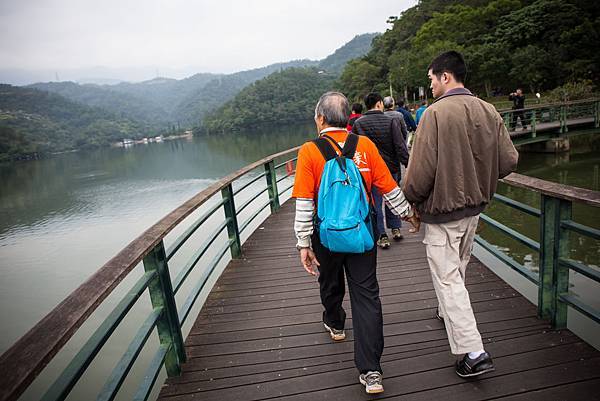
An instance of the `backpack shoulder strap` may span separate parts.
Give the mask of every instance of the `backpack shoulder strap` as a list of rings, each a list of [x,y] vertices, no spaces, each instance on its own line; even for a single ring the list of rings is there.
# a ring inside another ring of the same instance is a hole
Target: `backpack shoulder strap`
[[[342,150],[342,155],[347,158],[352,159],[353,159],[357,147],[358,141],[359,140],[358,135],[357,135],[353,133],[349,133],[347,137],[345,142],[344,147]]]
[[[312,141],[317,147],[326,161],[333,159],[335,159],[338,155],[334,149],[330,141],[322,137],[320,137]]]

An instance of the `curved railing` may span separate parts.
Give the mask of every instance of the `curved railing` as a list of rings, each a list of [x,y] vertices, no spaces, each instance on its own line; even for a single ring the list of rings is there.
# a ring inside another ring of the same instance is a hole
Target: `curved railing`
[[[294,154],[299,148],[294,148],[267,157],[238,170],[203,190],[148,229],[110,260],[39,322],[0,357],[0,400],[15,400],[21,395],[95,310],[99,307],[123,279],[142,261],[145,272],[129,290],[117,305],[89,338],[41,399],[46,400],[61,400],[65,399],[104,345],[144,292],[148,289],[153,307],[107,380],[97,399],[102,400],[114,399],[150,335],[156,328],[161,344],[149,365],[134,399],[143,400],[148,398],[163,364],[169,376],[179,375],[181,363],[186,359],[181,328],[188,317],[206,283],[215,277],[216,268],[229,249],[233,258],[241,256],[240,234],[269,206],[272,213],[279,209],[279,195],[290,190],[293,184],[278,192],[277,184],[286,179],[287,174],[278,178],[276,172],[294,161],[295,157],[278,164],[274,162]],[[168,262],[206,221],[219,210],[224,210],[225,219],[216,227],[181,270],[174,280],[170,278]],[[177,308],[175,296],[207,251],[217,248],[214,258],[204,268],[198,280],[183,303]],[[197,209],[214,198],[220,192],[221,196],[165,250],[164,238]],[[235,204],[235,196],[251,188],[256,189],[259,181],[264,178],[267,186],[256,191],[238,208]],[[263,171],[234,190],[233,183],[262,167]],[[238,214],[252,204],[251,214],[244,222],[238,223]],[[216,239],[227,229],[228,239],[224,244],[215,244]],[[256,206],[256,202],[268,192],[268,200]],[[293,174],[293,169],[288,169],[288,175]]]
[[[569,270],[575,271],[600,284],[600,273],[596,269],[569,258],[569,233],[574,232],[589,238],[600,240],[600,230],[572,221],[572,203],[584,204],[596,208],[600,208],[600,192],[551,182],[519,174],[514,173],[502,180],[507,185],[540,193],[540,210],[533,207],[498,194],[494,194],[494,200],[504,204],[519,212],[539,218],[540,242],[535,241],[485,214],[480,214],[480,219],[489,226],[536,252],[539,256],[539,274],[535,273],[479,236],[474,239],[481,246],[511,268],[538,286],[538,317],[550,320],[555,328],[566,327],[568,306],[572,307],[595,322],[600,323],[600,312],[569,293]]]

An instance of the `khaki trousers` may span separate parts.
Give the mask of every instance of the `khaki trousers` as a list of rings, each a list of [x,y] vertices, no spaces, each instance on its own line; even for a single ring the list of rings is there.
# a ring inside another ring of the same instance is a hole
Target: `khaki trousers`
[[[426,246],[427,257],[436,294],[438,299],[440,314],[443,317],[452,353],[458,355],[483,350],[483,346],[471,305],[468,292],[465,286],[465,271],[470,258],[479,215],[447,223],[437,224],[425,224],[425,236],[423,242]]]

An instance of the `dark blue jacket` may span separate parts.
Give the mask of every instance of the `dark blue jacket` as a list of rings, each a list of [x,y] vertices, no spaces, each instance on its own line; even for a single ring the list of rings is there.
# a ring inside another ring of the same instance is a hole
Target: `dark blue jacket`
[[[410,131],[415,131],[417,126],[413,118],[411,113],[404,108],[402,107],[398,107],[397,111],[401,113],[402,113],[408,129]]]

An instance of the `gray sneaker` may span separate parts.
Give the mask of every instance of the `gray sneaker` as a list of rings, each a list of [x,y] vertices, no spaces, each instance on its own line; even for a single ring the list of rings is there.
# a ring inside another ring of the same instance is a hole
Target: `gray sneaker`
[[[370,371],[365,374],[360,374],[359,379],[360,383],[365,386],[366,393],[371,394],[381,393],[385,391],[382,384],[382,373],[375,371]]]
[[[377,244],[381,249],[385,249],[389,248],[391,244],[390,243],[388,236],[386,234],[382,234],[384,235],[381,235],[377,242]]]
[[[403,239],[403,236],[400,229],[399,229],[396,228],[391,230],[393,239],[396,241],[399,241]]]
[[[325,328],[329,333],[332,340],[337,341],[341,341],[345,339],[345,333],[343,329],[341,330],[330,327],[325,323],[323,323],[323,324]]]

